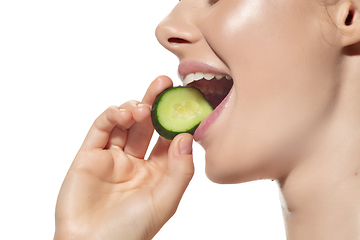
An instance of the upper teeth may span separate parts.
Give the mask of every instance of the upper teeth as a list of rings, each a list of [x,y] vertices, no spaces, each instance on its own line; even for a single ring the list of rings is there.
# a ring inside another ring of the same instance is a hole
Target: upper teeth
[[[190,83],[196,81],[200,80],[201,79],[211,80],[211,79],[215,78],[218,80],[219,80],[225,77],[225,78],[229,80],[233,78],[232,77],[228,75],[221,74],[205,73],[199,72],[195,72],[197,73],[192,73],[187,75],[184,79],[183,81],[183,85],[185,86]]]

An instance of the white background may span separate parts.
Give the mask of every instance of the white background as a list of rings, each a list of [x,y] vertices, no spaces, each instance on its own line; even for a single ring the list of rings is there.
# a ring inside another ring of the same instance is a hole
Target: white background
[[[167,51],[157,42],[154,32],[157,25],[179,1],[173,0],[116,0],[60,0],[5,0],[0,2],[0,185],[1,192],[0,203],[0,239],[52,239],[54,231],[54,212],[58,192],[65,175],[93,120],[110,105],[118,105],[130,99],[140,100],[148,85],[156,76],[164,74],[172,77],[176,85],[181,84],[177,77],[178,59]],[[154,239],[158,240],[179,239],[285,239],[285,235],[278,194],[278,188],[275,182],[263,181],[234,185],[218,185],[209,181],[204,174],[204,152],[196,143],[194,149],[196,173],[175,215],[164,227]]]

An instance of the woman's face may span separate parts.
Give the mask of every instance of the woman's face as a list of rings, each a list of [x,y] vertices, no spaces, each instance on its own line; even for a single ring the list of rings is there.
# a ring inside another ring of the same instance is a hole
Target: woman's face
[[[230,75],[233,80],[232,88],[228,96],[209,118],[198,129],[195,138],[206,150],[206,173],[210,180],[220,183],[238,183],[263,178],[277,179],[286,175],[307,152],[318,131],[331,112],[337,90],[335,66],[338,54],[333,46],[337,44],[335,34],[336,29],[332,24],[324,5],[318,0],[223,0],[216,1],[201,0],[182,0],[157,28],[156,33],[161,44],[180,58],[179,72],[183,79],[189,74],[198,72]],[[208,88],[221,92],[231,81],[224,78],[220,80],[202,80],[191,83],[204,91]]]

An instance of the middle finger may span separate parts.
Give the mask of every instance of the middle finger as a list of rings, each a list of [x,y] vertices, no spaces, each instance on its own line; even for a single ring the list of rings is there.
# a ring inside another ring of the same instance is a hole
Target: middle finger
[[[135,123],[133,127],[129,131],[128,135],[128,139],[124,151],[129,154],[135,157],[143,159],[144,158],[152,136],[154,130],[151,122],[150,115],[146,118],[141,118],[145,120],[140,122]],[[172,86],[172,82],[171,79],[165,76],[160,76],[153,81],[150,85],[144,96],[142,103],[143,109],[140,108],[133,112],[132,113],[135,119],[138,116],[143,116],[146,114],[140,112],[140,110],[144,111],[149,110],[150,112],[150,107],[157,95],[161,93],[164,90]],[[138,117],[139,119],[142,117]]]

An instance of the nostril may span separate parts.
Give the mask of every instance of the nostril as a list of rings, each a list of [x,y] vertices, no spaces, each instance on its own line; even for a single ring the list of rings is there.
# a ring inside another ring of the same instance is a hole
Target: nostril
[[[186,43],[190,43],[190,42],[184,39],[180,38],[169,38],[168,41],[170,43],[180,43],[181,44]]]

